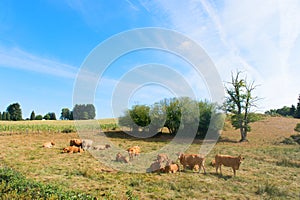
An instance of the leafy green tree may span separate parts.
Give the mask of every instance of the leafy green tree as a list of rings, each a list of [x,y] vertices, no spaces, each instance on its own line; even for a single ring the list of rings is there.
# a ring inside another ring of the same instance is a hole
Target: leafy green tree
[[[124,112],[124,115],[118,118],[118,124],[121,126],[128,127],[132,130],[135,123],[132,120],[130,114],[130,110],[126,110],[128,111]]]
[[[299,119],[300,117],[300,96],[299,94],[297,106],[294,116],[294,117]]]
[[[42,120],[43,118],[43,116],[41,115],[36,115],[35,120]]]
[[[181,112],[180,103],[178,99],[176,98],[173,98],[169,99],[165,99],[163,103],[164,107],[165,105],[166,115],[166,121],[164,126],[167,127],[171,135],[175,135],[178,131],[180,127],[181,119]]]
[[[7,117],[7,112],[3,112],[2,115],[2,119],[3,121],[7,120],[6,115]]]
[[[50,120],[50,114],[49,113],[47,114],[43,117],[43,119],[48,120]]]
[[[137,125],[141,127],[145,127],[149,125],[150,123],[150,117],[149,115],[150,107],[145,105],[136,105],[130,110],[130,114],[131,118],[135,123]]]
[[[50,120],[56,120],[56,114],[54,112],[50,112],[48,113],[50,117]]]
[[[9,112],[7,112],[6,115],[6,120],[9,121],[11,120],[11,117]]]
[[[17,121],[22,120],[22,111],[19,103],[14,103],[12,104],[7,107],[7,111],[10,115],[10,119],[14,121]]]
[[[150,111],[149,114],[151,123],[150,124],[149,129],[150,133],[157,133],[159,129],[163,128],[166,120],[166,110],[164,106],[159,102],[157,103],[153,103],[155,104],[150,107]]]
[[[236,129],[240,129],[240,131],[241,137],[240,142],[248,141],[247,138],[247,134],[250,130],[249,121],[248,116],[251,108],[256,106],[255,102],[256,103],[258,99],[258,97],[253,97],[252,94],[253,91],[257,86],[254,85],[254,81],[249,84],[247,82],[246,78],[240,78],[240,76],[241,72],[239,71],[234,75],[232,74],[231,78],[232,78],[231,82],[229,82],[230,87],[226,87],[226,91],[228,95],[226,99],[226,107],[227,111],[233,114],[231,120],[232,124]]]
[[[36,112],[32,111],[30,116],[30,120],[35,120],[36,116],[35,117],[35,113]]]
[[[73,113],[73,111],[70,111],[70,116],[69,120],[74,120]]]
[[[61,116],[60,119],[65,120],[69,120],[70,118],[70,110],[67,108],[63,108],[61,112]]]
[[[73,118],[77,120],[81,120],[94,119],[96,115],[96,113],[95,108],[93,104],[76,104],[73,109]]]

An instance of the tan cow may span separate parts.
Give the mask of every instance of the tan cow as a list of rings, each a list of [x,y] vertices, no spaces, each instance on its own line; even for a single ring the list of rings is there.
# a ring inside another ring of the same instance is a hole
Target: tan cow
[[[47,142],[43,144],[43,147],[46,148],[50,148],[54,146],[56,144],[53,142]]]
[[[156,161],[154,162],[150,165],[150,166],[148,170],[150,172],[163,172],[165,171],[165,167],[163,163],[161,162]]]
[[[176,173],[178,170],[180,173],[180,169],[179,165],[170,161],[169,160],[164,168],[164,172],[167,173]]]
[[[107,144],[105,145],[97,145],[92,148],[95,150],[103,150],[107,149],[111,147],[111,145]]]
[[[70,142],[70,146],[72,146],[81,147],[82,149],[82,140],[80,139],[71,139]]]
[[[116,157],[116,161],[119,162],[129,163],[129,158],[124,156],[120,153],[117,153]]]
[[[168,155],[166,154],[158,154],[156,160],[156,161],[161,162],[168,162],[169,160]]]
[[[222,155],[218,154],[215,157],[215,161],[216,173],[218,173],[218,168],[220,168],[220,174],[222,174],[221,165],[222,165],[233,168],[234,176],[236,176],[236,170],[238,170],[240,166],[240,165],[244,159],[241,155],[237,156]]]
[[[201,170],[202,167],[206,175],[206,170],[204,165],[205,163],[205,157],[200,155],[201,154],[187,154],[179,153],[177,154],[181,164],[183,165],[183,170],[187,169],[186,168],[186,166],[189,166],[192,170],[197,164],[199,167],[199,174]]]
[[[63,153],[81,153],[85,151],[80,147],[72,146],[68,146],[70,147],[67,147],[63,149]]]
[[[140,153],[140,147],[138,146],[135,146],[131,147],[127,149],[129,156],[129,157],[132,161],[133,157],[134,156],[138,156]]]

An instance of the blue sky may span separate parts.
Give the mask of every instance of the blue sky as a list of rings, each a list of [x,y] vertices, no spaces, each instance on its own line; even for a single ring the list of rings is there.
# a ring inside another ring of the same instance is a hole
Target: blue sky
[[[297,103],[297,98],[300,91],[300,80],[297,76],[300,72],[300,12],[300,2],[296,0],[282,1],[264,0],[238,1],[234,0],[218,1],[203,0],[171,1],[150,1],[140,0],[100,1],[96,0],[84,1],[78,0],[26,1],[2,0],[0,4],[0,83],[0,111],[4,111],[9,104],[16,102],[20,102],[23,112],[23,118],[29,117],[32,110],[37,114],[44,114],[54,111],[59,118],[62,107],[73,108],[73,93],[76,77],[84,60],[95,47],[107,39],[118,33],[136,28],[151,27],[159,27],[174,30],[186,35],[195,41],[203,48],[214,63],[223,81],[230,80],[231,71],[238,69],[244,71],[249,80],[254,80],[259,86],[255,94],[262,98],[256,111],[264,111],[271,108],[276,108]],[[119,80],[128,72],[138,66],[149,63],[157,63],[171,66],[186,78],[191,86],[196,92],[197,99],[210,98],[204,81],[193,73],[189,64],[164,52],[148,51],[134,52],[122,57],[112,64],[103,76],[95,93],[95,103],[97,110],[97,118],[111,117],[118,114],[111,112],[111,94]],[[158,99],[173,96],[172,91],[157,85],[147,86],[133,92],[132,98],[128,99],[128,106],[136,102],[150,104]]]

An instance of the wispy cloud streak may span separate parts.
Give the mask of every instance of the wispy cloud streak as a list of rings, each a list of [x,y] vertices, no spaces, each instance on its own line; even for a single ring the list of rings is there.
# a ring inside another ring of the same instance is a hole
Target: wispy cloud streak
[[[49,75],[54,76],[66,78],[73,79],[76,77],[77,72],[77,68],[73,66],[56,61],[38,56],[27,52],[22,50],[18,48],[6,48],[0,47],[0,67],[20,69],[28,71],[40,73]]]

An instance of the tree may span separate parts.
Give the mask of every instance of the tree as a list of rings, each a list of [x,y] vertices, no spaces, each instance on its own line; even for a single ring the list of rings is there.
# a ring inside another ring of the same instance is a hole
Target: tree
[[[35,117],[35,113],[36,112],[32,111],[30,116],[30,120],[35,120],[36,116]]]
[[[43,118],[43,116],[41,115],[37,115],[35,118],[35,120],[42,120]]]
[[[7,112],[3,112],[2,115],[2,119],[3,121],[8,119],[5,117],[7,116]]]
[[[240,142],[248,141],[247,138],[247,133],[250,131],[249,120],[248,116],[251,108],[256,106],[255,102],[256,103],[258,99],[258,97],[253,97],[252,94],[253,90],[258,86],[254,85],[254,81],[249,84],[247,82],[246,78],[240,78],[241,71],[238,71],[235,76],[233,73],[231,76],[232,80],[229,83],[230,87],[225,87],[228,96],[226,99],[226,110],[231,113],[233,114],[231,118],[231,122],[233,126],[237,129],[240,129],[241,138]]]
[[[11,120],[11,117],[9,112],[7,112],[6,115],[6,120],[9,121]]]
[[[47,114],[43,117],[43,119],[48,120],[50,120],[50,114],[49,113]]]
[[[180,103],[178,99],[177,98],[173,98],[171,99],[165,99],[163,102],[166,112],[166,121],[164,125],[166,127],[167,127],[171,135],[175,135],[178,131],[180,127],[181,119],[181,114]]]
[[[65,120],[69,120],[70,118],[70,110],[67,108],[63,108],[62,110],[60,119]]]
[[[299,119],[300,117],[300,96],[299,94],[297,106],[294,116],[294,117]]]
[[[50,117],[50,120],[56,120],[56,114],[54,112],[50,112],[48,113]]]
[[[77,120],[83,120],[94,119],[96,114],[95,113],[95,108],[93,104],[76,104],[73,109],[73,118]]]
[[[19,103],[14,103],[12,104],[7,107],[7,111],[10,115],[10,120],[17,121],[22,120],[22,111],[20,106]]]

